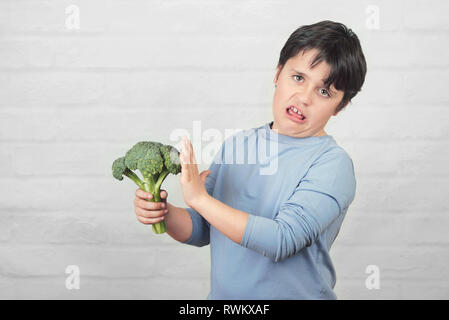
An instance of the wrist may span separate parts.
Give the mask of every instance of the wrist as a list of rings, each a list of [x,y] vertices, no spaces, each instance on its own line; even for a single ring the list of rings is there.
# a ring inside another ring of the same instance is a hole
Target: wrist
[[[165,202],[165,208],[163,209],[168,210],[167,214],[165,215],[168,217],[172,211],[173,212],[176,208],[176,207],[167,202]]]
[[[200,213],[202,213],[201,212],[205,206],[205,205],[207,202],[211,197],[208,193],[205,194],[200,196],[195,199],[191,204],[191,208],[195,210]]]

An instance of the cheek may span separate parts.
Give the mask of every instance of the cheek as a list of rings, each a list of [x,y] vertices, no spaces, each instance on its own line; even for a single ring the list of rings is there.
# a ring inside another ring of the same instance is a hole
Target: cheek
[[[315,114],[315,120],[320,123],[325,123],[329,120],[332,115],[327,112],[320,112],[322,113]]]
[[[274,109],[278,110],[282,104],[281,102],[281,98],[279,93],[277,92],[276,91],[273,97],[273,105]]]
[[[278,108],[279,107],[284,106],[288,100],[288,99],[283,93],[281,90],[277,89],[277,90],[274,95],[274,100],[276,103]]]

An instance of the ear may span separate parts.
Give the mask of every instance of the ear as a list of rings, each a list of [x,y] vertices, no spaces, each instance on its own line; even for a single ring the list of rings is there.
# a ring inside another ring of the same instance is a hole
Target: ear
[[[282,69],[282,68],[279,64],[276,69],[276,72],[273,82],[276,86],[276,84],[278,80],[279,75]]]
[[[333,116],[337,116],[340,111],[345,107],[346,107],[349,102],[348,100],[339,111],[334,113]]]

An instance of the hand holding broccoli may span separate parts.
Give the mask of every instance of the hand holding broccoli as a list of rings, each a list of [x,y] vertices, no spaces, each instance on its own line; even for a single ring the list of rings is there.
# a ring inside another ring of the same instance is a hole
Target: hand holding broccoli
[[[144,224],[155,224],[164,221],[165,217],[168,212],[168,208],[166,203],[168,195],[165,190],[161,190],[160,194],[161,202],[148,202],[148,199],[153,199],[153,194],[146,192],[141,189],[136,189],[136,196],[134,202],[135,211],[137,220]]]
[[[133,181],[144,191],[153,195],[151,199],[145,200],[152,202],[161,202],[160,189],[162,183],[169,173],[177,175],[181,171],[181,167],[179,157],[179,151],[174,147],[156,142],[147,141],[143,141],[137,143],[127,152],[125,156],[117,159],[113,162],[112,169],[113,176],[120,181],[123,180],[123,174]],[[166,232],[166,228],[165,221],[161,221],[153,224],[153,231],[158,234]],[[137,169],[142,173],[143,181],[132,171]]]

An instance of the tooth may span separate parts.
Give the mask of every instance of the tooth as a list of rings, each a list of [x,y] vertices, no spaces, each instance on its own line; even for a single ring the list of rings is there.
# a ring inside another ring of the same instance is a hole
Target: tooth
[[[296,112],[298,112],[298,110],[294,107],[293,106],[293,111]]]

